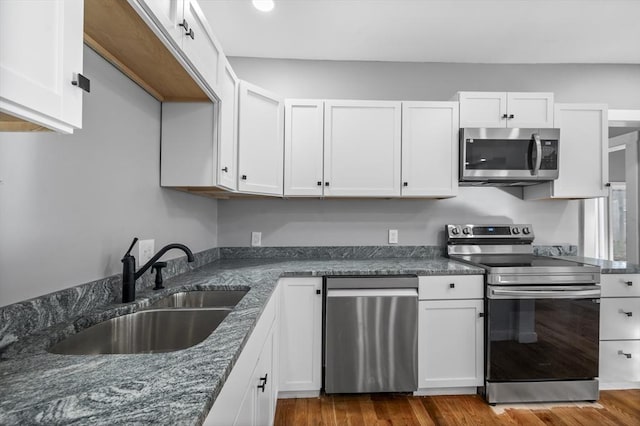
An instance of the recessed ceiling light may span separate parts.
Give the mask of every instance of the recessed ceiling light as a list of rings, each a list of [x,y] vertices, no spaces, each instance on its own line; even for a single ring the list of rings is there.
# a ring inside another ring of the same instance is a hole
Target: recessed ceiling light
[[[263,12],[267,12],[271,11],[274,7],[274,1],[272,0],[252,0],[253,6],[257,9]]]

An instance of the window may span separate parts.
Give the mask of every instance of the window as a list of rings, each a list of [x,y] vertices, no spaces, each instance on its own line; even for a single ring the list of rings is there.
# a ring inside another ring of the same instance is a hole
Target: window
[[[626,241],[627,237],[626,226],[626,183],[611,183],[608,201],[609,258],[615,260],[626,261],[627,257],[626,252]]]

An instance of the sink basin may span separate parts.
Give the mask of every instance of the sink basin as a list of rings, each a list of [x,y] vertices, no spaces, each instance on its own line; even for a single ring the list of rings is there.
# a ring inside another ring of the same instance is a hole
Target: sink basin
[[[207,291],[193,291],[176,293],[159,300],[148,307],[148,309],[167,308],[220,308],[218,307],[232,308],[238,303],[247,292],[247,290],[209,290]]]
[[[212,333],[229,313],[231,309],[199,310],[188,310],[154,310],[142,311],[114,318],[95,325],[67,338],[50,348],[49,352],[59,354],[77,355],[100,354],[138,354],[168,352],[188,348],[201,342]]]

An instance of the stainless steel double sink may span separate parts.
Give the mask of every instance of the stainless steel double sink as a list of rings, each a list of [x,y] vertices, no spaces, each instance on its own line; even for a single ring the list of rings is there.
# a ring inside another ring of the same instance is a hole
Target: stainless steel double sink
[[[72,355],[109,354],[140,354],[169,352],[188,348],[201,342],[209,336],[220,324],[247,292],[249,290],[210,290],[183,292],[170,295],[150,305],[143,310],[114,318],[97,324],[67,338],[48,349],[50,353]]]

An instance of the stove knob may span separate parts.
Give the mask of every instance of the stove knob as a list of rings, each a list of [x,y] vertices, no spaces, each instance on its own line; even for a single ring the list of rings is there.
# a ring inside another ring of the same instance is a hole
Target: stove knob
[[[512,230],[512,234],[517,235],[520,233],[520,229],[516,227],[513,227]]]
[[[460,232],[458,228],[456,227],[452,227],[451,230],[451,234],[454,235],[458,235]]]
[[[526,235],[530,234],[530,229],[528,227],[524,227],[522,230],[523,234]]]
[[[471,229],[467,227],[465,227],[464,229],[463,227],[462,233],[466,235],[470,235],[471,233]]]

